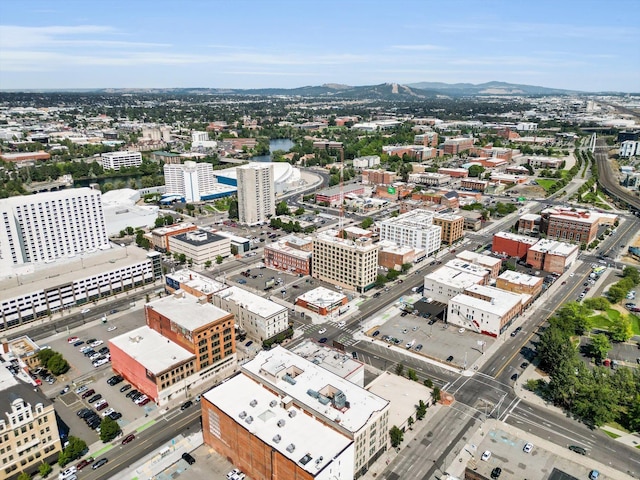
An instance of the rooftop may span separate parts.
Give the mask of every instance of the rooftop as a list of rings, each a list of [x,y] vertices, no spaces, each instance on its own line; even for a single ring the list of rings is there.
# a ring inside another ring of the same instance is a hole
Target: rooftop
[[[382,224],[393,225],[400,225],[415,228],[426,228],[431,226],[433,222],[434,212],[422,209],[415,209],[400,215],[394,218],[388,218],[381,222]]]
[[[189,228],[195,227],[195,225],[191,223],[187,222],[178,223],[173,225],[162,227],[156,228],[152,230],[152,234],[162,236],[173,233],[173,232],[183,230]]]
[[[315,194],[317,195],[332,196],[340,194],[341,190],[344,194],[365,188],[360,184],[348,184],[341,186],[339,185],[320,190]]]
[[[516,234],[509,232],[498,232],[494,234],[494,237],[504,238],[509,240],[527,244],[532,245],[536,244],[540,240],[537,238],[530,237],[523,235]]]
[[[184,268],[173,273],[167,273],[166,278],[176,281],[204,294],[213,293],[228,288],[226,285],[210,278],[202,275],[192,270]]]
[[[511,283],[533,287],[544,280],[540,277],[533,276],[520,272],[507,270],[501,274],[498,278],[503,279]]]
[[[561,242],[555,240],[549,239],[540,239],[535,245],[530,248],[530,251],[537,251],[560,256],[567,256],[572,254],[578,250],[578,246],[572,244]]]
[[[492,267],[497,264],[501,264],[503,260],[487,255],[481,254],[474,252],[465,250],[457,254],[456,257],[459,259],[472,262],[479,265],[487,266]]]
[[[310,340],[306,340],[301,343],[295,345],[291,350],[295,354],[317,365],[342,378],[348,379],[356,373],[364,369],[364,364],[356,360],[350,355]]]
[[[336,292],[324,287],[318,287],[301,295],[297,298],[310,304],[321,306],[329,306],[342,301],[342,299],[346,298],[344,294]]]
[[[472,263],[463,259],[457,258],[448,261],[445,265],[455,270],[474,274],[475,275],[485,277],[489,273],[486,267],[482,266]]]
[[[158,375],[195,357],[192,353],[163,336],[159,333],[145,325],[109,340],[108,342],[121,350],[139,363],[147,370],[155,375]]]
[[[227,238],[220,235],[209,232],[200,229],[175,235],[171,238],[194,246],[200,246],[224,240],[227,240]]]
[[[479,285],[473,285],[466,288],[464,292],[452,298],[450,302],[458,303],[473,308],[486,311],[502,316],[509,312],[514,306],[522,303],[524,298],[529,298],[529,295],[518,294],[499,289],[494,287]],[[479,294],[490,299],[487,300],[469,295],[467,293]]]
[[[423,277],[436,283],[445,285],[460,289],[463,289],[471,285],[482,283],[485,277],[484,275],[480,276],[475,274],[454,269],[445,265],[431,272]],[[428,290],[425,288],[424,296],[428,296]]]
[[[307,415],[296,404],[287,408],[285,402],[286,398],[261,385],[248,376],[240,374],[222,383],[204,394],[204,398],[237,422],[239,428],[243,428],[300,467],[313,475],[330,463],[352,444],[353,440],[311,416]]]
[[[365,251],[377,250],[379,247],[366,237],[362,237],[356,240],[345,239],[338,236],[338,231],[331,229],[317,234],[314,240],[315,240],[327,243],[332,243],[356,250]]]
[[[533,214],[529,213],[530,214],[525,214],[521,216],[520,217],[521,220],[530,221],[538,221],[541,219],[541,215],[537,214]]]
[[[230,300],[239,305],[243,308],[261,317],[270,317],[287,311],[287,307],[276,303],[272,301],[235,286],[232,286],[224,290],[216,292],[216,295],[222,298]]]
[[[146,306],[166,317],[179,326],[191,332],[220,320],[231,315],[223,310],[209,303],[205,302],[201,303],[197,298],[182,291],[178,290],[172,294],[151,302]]]
[[[307,259],[312,256],[312,251],[301,250],[301,249],[289,246],[285,241],[284,237],[277,242],[265,245],[264,250],[266,252],[269,250],[284,252],[289,255],[303,259]]]

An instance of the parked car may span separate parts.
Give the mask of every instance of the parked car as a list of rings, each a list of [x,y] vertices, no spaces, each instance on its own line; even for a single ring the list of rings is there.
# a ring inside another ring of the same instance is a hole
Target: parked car
[[[126,384],[120,388],[120,392],[123,393],[131,389],[133,387],[129,384]]]
[[[123,381],[124,379],[122,376],[118,375],[114,375],[107,380],[107,383],[111,386],[113,386]]]
[[[110,414],[115,412],[115,409],[113,408],[109,408],[103,412],[102,413],[102,417],[110,416]]]
[[[90,343],[91,348],[92,347],[96,347],[101,345],[105,342],[102,340],[95,340],[94,342]]]
[[[97,401],[102,399],[102,395],[101,394],[97,394],[88,399],[88,403],[93,403],[97,402]]]
[[[182,459],[183,459],[190,465],[194,464],[196,462],[195,458],[190,455],[189,453],[185,452],[182,455]]]
[[[139,393],[136,389],[133,389],[126,394],[126,398],[131,398],[135,395]]]
[[[598,479],[600,475],[598,470],[592,470],[589,474],[589,480],[596,480]]]
[[[191,400],[187,400],[186,402],[182,404],[181,409],[181,410],[185,410],[193,405],[193,402]]]
[[[322,328],[318,331],[318,335],[319,333],[320,335],[326,333],[327,329],[326,328]]]
[[[89,457],[79,462],[76,466],[77,470],[81,470],[95,461],[93,457]]]
[[[491,478],[494,479],[498,479],[500,476],[502,471],[500,467],[496,467],[492,470],[491,474]]]
[[[95,394],[95,390],[93,389],[87,389],[85,388],[84,392],[81,397],[82,398],[84,399],[89,397]]]
[[[135,402],[140,406],[143,406],[147,404],[151,401],[151,399],[147,397],[148,398],[143,398],[145,399],[139,402]]]
[[[69,344],[73,344],[80,339],[76,336],[72,336],[67,339],[67,341]]]
[[[484,451],[481,457],[481,460],[484,461],[488,461],[491,457],[491,451],[487,450],[485,451]]]
[[[124,445],[128,444],[129,443],[135,439],[135,435],[133,433],[128,435],[122,440],[121,444]]]
[[[572,451],[579,454],[584,455],[588,454],[587,453],[586,449],[580,446],[570,445],[568,448]]]
[[[119,412],[115,412],[115,411],[111,413],[110,412],[109,416],[111,419],[115,421],[121,418],[122,416],[123,415]]]
[[[105,409],[109,407],[109,405],[105,400],[104,403],[102,403],[96,404],[96,410],[100,411]]]
[[[531,452],[533,448],[533,444],[528,442],[524,445],[523,450],[525,453],[529,453]]]
[[[323,337],[318,340],[320,342],[318,343],[323,343],[323,344],[327,342],[328,340],[328,338],[327,337]]]
[[[373,332],[372,336],[375,337],[379,335],[381,333],[379,332],[381,331],[377,330]]]
[[[446,361],[448,362],[452,362],[454,360],[454,356],[453,355],[449,355],[451,356],[447,357]]]

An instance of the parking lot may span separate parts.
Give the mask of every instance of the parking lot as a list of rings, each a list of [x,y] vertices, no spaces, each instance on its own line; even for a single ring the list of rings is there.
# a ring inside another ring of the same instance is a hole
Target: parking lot
[[[50,340],[48,345],[55,351],[60,352],[72,367],[64,376],[60,376],[54,385],[43,384],[42,391],[56,403],[56,411],[69,429],[69,434],[83,439],[89,443],[96,441],[98,434],[87,426],[84,420],[76,414],[81,408],[90,408],[96,412],[95,402],[105,399],[108,405],[96,413],[100,416],[111,408],[123,416],[116,420],[122,428],[129,423],[152,412],[156,408],[154,403],[150,402],[143,406],[139,406],[125,396],[127,392],[121,393],[119,389],[128,383],[122,382],[113,386],[107,385],[107,380],[114,375],[109,362],[95,368],[92,360],[79,351],[87,346],[85,341],[94,339],[103,343],[92,348],[97,351],[108,346],[108,340],[122,333],[145,323],[144,315],[140,306],[136,309],[109,315],[106,325],[99,319],[95,319],[82,328],[75,329]],[[94,389],[93,395],[82,398],[83,394]],[[97,395],[101,395],[101,399],[88,400]],[[70,390],[61,394],[67,384]],[[87,387],[84,391],[77,393],[78,389]]]
[[[390,307],[381,318],[385,321],[368,329],[367,334],[379,341],[389,345],[445,362],[459,368],[463,368],[473,363],[495,342],[494,338],[466,330],[450,324],[445,324],[442,320],[432,316],[426,318],[413,314],[404,314],[398,307]]]

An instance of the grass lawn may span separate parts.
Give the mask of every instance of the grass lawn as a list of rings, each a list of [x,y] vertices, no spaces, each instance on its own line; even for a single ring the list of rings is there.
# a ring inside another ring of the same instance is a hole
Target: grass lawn
[[[618,310],[614,308],[610,308],[605,311],[607,312],[602,312],[589,318],[592,328],[608,330],[612,320],[620,318],[623,314]],[[632,330],[634,335],[640,335],[640,318],[632,313],[627,316],[631,319]]]
[[[616,438],[620,437],[620,435],[616,434],[605,429],[602,429],[603,432],[610,437],[615,439]]]
[[[546,191],[548,191],[551,187],[553,185],[559,180],[556,179],[536,179],[537,184],[542,187]]]

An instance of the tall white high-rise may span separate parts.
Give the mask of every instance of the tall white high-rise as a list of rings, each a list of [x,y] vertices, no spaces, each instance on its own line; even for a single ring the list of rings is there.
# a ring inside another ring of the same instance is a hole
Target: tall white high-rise
[[[261,224],[268,221],[269,216],[275,215],[275,194],[273,165],[255,162],[237,168],[238,206],[239,219],[240,223],[251,225]]]
[[[184,198],[186,202],[196,202],[201,200],[201,196],[214,190],[217,182],[213,172],[212,164],[201,162],[185,161],[184,164],[165,164],[164,167],[166,194],[180,195]]]
[[[0,268],[27,263],[47,262],[59,258],[107,247],[109,243],[103,210],[100,191],[88,188],[80,188],[23,196],[18,196],[0,200]]]

